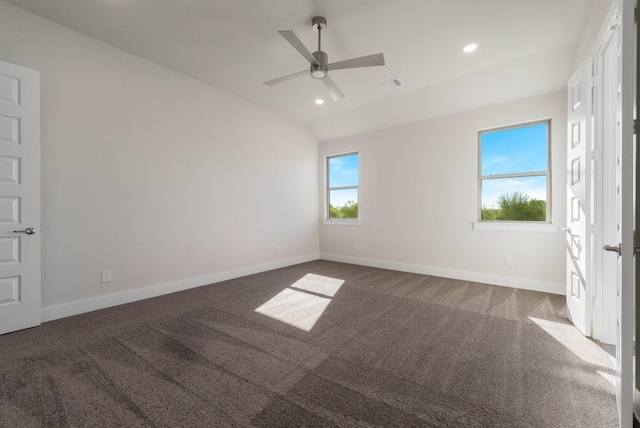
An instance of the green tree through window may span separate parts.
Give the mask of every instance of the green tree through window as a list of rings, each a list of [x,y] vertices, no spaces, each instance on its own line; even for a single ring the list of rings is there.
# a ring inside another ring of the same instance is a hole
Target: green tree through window
[[[503,194],[498,199],[499,208],[483,208],[481,212],[481,220],[508,221],[546,221],[546,202],[538,199],[532,199],[527,195],[516,190],[515,192]]]
[[[345,204],[339,207],[335,207],[329,204],[329,218],[358,218],[358,202],[348,201]]]

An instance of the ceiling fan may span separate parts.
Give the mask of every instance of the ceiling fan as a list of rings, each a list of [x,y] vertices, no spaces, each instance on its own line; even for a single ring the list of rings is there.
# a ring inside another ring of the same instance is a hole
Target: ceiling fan
[[[301,54],[309,61],[310,65],[309,71],[305,70],[301,71],[265,82],[265,85],[272,86],[302,75],[309,73],[312,78],[322,80],[331,96],[334,101],[344,97],[344,95],[329,76],[328,71],[344,69],[385,65],[384,58],[382,53],[354,58],[329,64],[327,53],[321,50],[321,32],[327,28],[327,20],[323,17],[315,17],[312,21],[312,28],[318,32],[318,51],[310,53],[295,34],[291,30],[278,31],[281,36],[286,40]]]

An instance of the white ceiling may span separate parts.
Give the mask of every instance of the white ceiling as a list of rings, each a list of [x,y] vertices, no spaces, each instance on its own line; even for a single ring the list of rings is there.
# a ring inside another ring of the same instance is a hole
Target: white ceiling
[[[573,67],[576,45],[594,0],[212,0],[3,0],[9,3],[82,33],[286,115],[304,124],[321,141],[362,133],[483,106],[562,89]],[[310,51],[316,51],[317,35],[310,26],[313,16],[325,16],[329,26],[322,36],[322,46],[331,62],[383,52],[386,66],[333,71],[330,75],[346,97],[332,102],[322,83],[306,75],[268,88],[263,82],[308,68],[308,62],[278,34],[277,30],[293,30]],[[406,85],[386,92],[379,83],[399,76]],[[463,54],[462,47],[470,42],[480,43],[479,49],[471,54]],[[315,98],[325,98],[325,104],[316,106]]]

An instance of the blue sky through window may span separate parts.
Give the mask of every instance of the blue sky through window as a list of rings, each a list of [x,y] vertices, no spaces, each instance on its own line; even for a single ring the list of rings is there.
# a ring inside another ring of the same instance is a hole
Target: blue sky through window
[[[329,158],[329,187],[335,187],[352,186],[358,184],[358,155],[356,154],[351,155]]]
[[[337,187],[354,186],[358,186],[358,154],[349,155],[329,158],[328,163],[329,187],[333,188]],[[349,201],[358,202],[357,189],[346,189],[331,192],[330,201],[333,206],[337,207],[342,206]]]
[[[534,172],[545,172],[548,168],[548,122],[531,125],[481,133],[481,173],[483,177],[494,175],[527,173]],[[531,177],[515,177],[486,180],[482,181],[482,206],[488,208],[496,208],[498,199],[502,194],[518,191],[529,195],[531,199],[547,200],[547,177],[533,176]]]

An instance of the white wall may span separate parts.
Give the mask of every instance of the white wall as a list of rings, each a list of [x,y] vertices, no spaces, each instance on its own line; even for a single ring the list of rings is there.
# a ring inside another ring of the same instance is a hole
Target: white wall
[[[323,183],[325,156],[354,151],[359,151],[359,196],[360,226],[342,226],[322,224],[320,228],[320,250],[322,258],[429,274],[560,293],[564,293],[565,257],[565,232],[561,231],[566,222],[565,191],[566,91],[550,94],[480,109],[350,138],[321,143],[319,161],[320,179]],[[552,118],[552,220],[557,229],[555,233],[474,230],[471,225],[477,218],[477,130],[525,122],[545,118]],[[514,267],[505,267],[505,257],[513,257]],[[324,189],[320,190],[320,206],[324,206]]]
[[[0,58],[41,72],[43,303],[45,320],[253,272],[318,258],[318,145],[303,126],[263,108],[112,47],[0,2]],[[112,270],[113,282],[100,284],[100,270]]]

